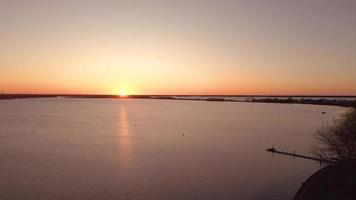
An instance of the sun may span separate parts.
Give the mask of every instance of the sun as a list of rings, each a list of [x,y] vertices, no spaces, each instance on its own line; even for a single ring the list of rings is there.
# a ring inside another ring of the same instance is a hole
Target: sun
[[[126,91],[127,90],[120,90],[119,92],[119,96],[122,97],[127,97],[128,95]]]
[[[116,87],[116,88],[112,90],[112,94],[113,94],[121,98],[129,97],[134,94],[135,94],[135,91],[131,89],[133,88],[127,87]]]

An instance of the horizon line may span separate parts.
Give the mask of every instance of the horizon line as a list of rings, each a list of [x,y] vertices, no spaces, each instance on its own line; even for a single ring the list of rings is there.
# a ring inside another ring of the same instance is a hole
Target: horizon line
[[[317,94],[313,95],[307,94],[309,95],[302,94],[294,95],[282,94],[284,95],[272,94],[264,94],[266,95],[260,94],[129,94],[125,95],[128,97],[141,96],[212,96],[233,97],[350,97],[348,98],[356,97],[356,93],[355,95],[339,95],[335,94],[331,95],[323,95]],[[85,96],[117,96],[119,97],[121,95],[115,94],[106,94],[84,93],[33,93],[0,93],[0,95],[13,95],[34,96]]]

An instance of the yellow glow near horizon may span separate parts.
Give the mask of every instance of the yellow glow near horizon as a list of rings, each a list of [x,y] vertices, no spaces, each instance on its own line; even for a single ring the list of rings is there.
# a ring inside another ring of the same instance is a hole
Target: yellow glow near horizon
[[[127,94],[126,90],[120,90],[119,92],[119,96],[122,97],[127,97],[128,96],[128,92]]]
[[[124,86],[120,84],[122,86],[116,87],[117,88],[110,91],[112,91],[111,94],[114,94],[119,96],[120,97],[128,97],[126,96],[137,94],[136,90],[135,90],[131,87],[127,85]]]

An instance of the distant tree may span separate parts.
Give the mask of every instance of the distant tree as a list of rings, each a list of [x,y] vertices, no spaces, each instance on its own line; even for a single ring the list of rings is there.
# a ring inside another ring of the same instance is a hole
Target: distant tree
[[[343,114],[339,119],[335,119],[332,125],[323,126],[316,131],[315,136],[319,143],[314,147],[314,154],[324,159],[329,159],[337,161],[350,160],[356,158],[356,109],[354,108],[349,111]]]

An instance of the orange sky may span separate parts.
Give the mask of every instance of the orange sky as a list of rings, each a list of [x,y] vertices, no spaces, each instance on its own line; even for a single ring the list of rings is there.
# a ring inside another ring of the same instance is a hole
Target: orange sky
[[[0,90],[6,93],[76,93],[117,94],[123,91],[129,94],[204,94],[317,95],[356,95],[356,3],[352,1],[260,1],[256,0],[246,1],[143,1],[136,0],[128,1],[79,1],[64,0],[58,1],[30,0],[26,1],[15,0],[11,1],[0,1]]]

